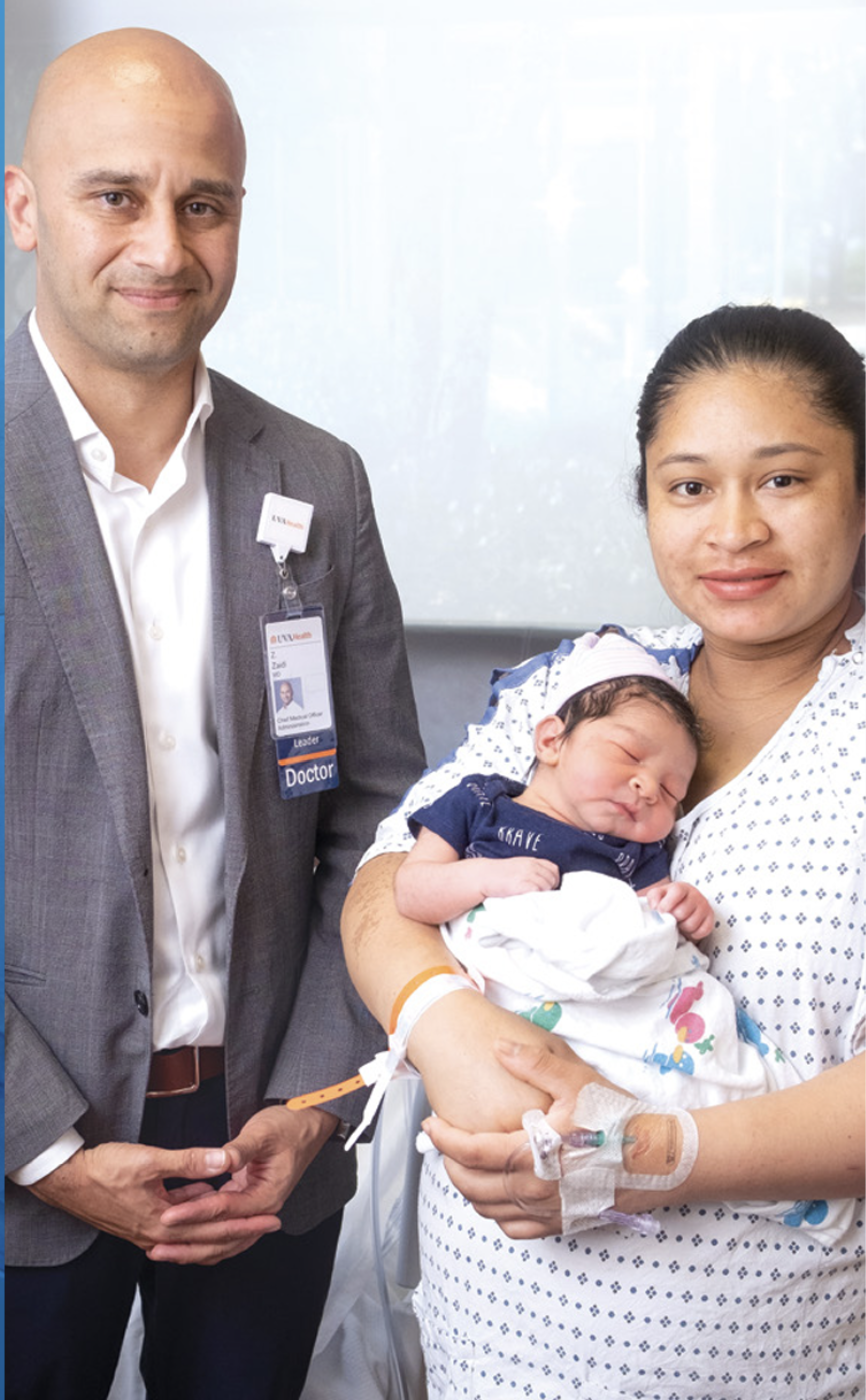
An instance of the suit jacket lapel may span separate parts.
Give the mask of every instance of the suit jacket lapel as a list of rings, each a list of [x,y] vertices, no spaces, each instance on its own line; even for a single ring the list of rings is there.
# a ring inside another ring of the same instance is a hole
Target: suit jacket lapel
[[[109,565],[77,457],[57,402],[45,379],[26,329],[9,343],[9,369],[24,368],[36,393],[10,392],[10,408],[15,418],[15,430],[7,449],[8,498],[10,520],[106,789],[121,848],[130,872],[148,941],[152,933],[151,847],[146,760],[131,655]]]
[[[257,448],[254,441],[263,427],[236,393],[227,405],[219,379],[213,376],[215,410],[206,427],[206,453],[210,522],[213,602],[215,702],[225,805],[227,917],[231,931],[237,891],[246,861],[251,772],[257,736],[264,721],[265,695],[260,616],[276,609],[280,593],[276,566],[268,548],[255,541],[264,493],[281,491],[280,461]]]

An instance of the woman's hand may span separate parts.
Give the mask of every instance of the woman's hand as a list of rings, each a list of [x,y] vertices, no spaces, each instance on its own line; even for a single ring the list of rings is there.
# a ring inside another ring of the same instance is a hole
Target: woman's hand
[[[509,1237],[517,1239],[536,1238],[561,1232],[561,1207],[558,1181],[542,1181],[535,1175],[526,1132],[522,1130],[499,1133],[462,1131],[440,1118],[431,1117],[423,1125],[432,1142],[444,1155],[446,1168],[454,1185],[483,1217],[495,1220]],[[565,1057],[553,1052],[556,1046],[536,1045],[497,1039],[494,1046],[497,1058],[511,1076],[532,1086],[551,1103],[546,1115],[558,1132],[564,1133],[574,1126],[573,1116],[576,1097],[584,1085],[601,1077],[576,1056]]]
[[[433,1111],[453,1127],[477,1134],[520,1132],[524,1112],[532,1108],[548,1113],[552,1097],[539,1076],[533,1073],[532,1052],[544,1052],[542,1064],[550,1060],[572,1065],[578,1084],[602,1077],[578,1058],[564,1039],[488,1001],[476,991],[458,991],[441,999],[426,1011],[410,1034],[408,1058],[421,1074]],[[494,1048],[501,1042],[518,1045],[530,1056],[526,1074],[516,1075],[507,1053],[503,1059]]]
[[[864,1194],[864,1123],[866,1055],[861,1054],[797,1086],[692,1112],[699,1134],[698,1157],[686,1180],[671,1190],[617,1189],[615,1209],[633,1214],[692,1201],[750,1201],[822,1198],[845,1199]],[[537,1180],[524,1131],[469,1133],[433,1117],[423,1126],[446,1160],[446,1168],[455,1186],[485,1218],[494,1219],[511,1238],[534,1238],[559,1232],[559,1183]],[[496,1057],[512,1078],[551,1103],[547,1116],[560,1134],[572,1126],[576,1098],[586,1083],[602,1077],[575,1057],[566,1061],[543,1046],[497,1041],[494,1045]],[[638,1134],[638,1145],[624,1154],[624,1166],[637,1173],[661,1171],[652,1159],[662,1148],[655,1128],[667,1120],[662,1109],[657,1113],[637,1113],[628,1128]]]

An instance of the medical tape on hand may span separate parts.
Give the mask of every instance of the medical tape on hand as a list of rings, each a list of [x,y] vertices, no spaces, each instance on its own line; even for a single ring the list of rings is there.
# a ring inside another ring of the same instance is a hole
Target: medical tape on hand
[[[408,1044],[412,1032],[421,1016],[443,997],[454,991],[479,990],[468,977],[446,969],[434,969],[407,984],[395,1001],[387,1051],[379,1052],[371,1062],[362,1066],[359,1072],[365,1083],[374,1085],[360,1123],[345,1143],[346,1151],[352,1147],[372,1120],[392,1079],[403,1077],[418,1077],[417,1071],[406,1060]]]
[[[599,1219],[613,1208],[617,1186],[638,1190],[673,1190],[687,1179],[696,1160],[698,1148],[698,1131],[691,1114],[678,1108],[664,1108],[632,1098],[597,1083],[590,1083],[579,1092],[573,1114],[573,1122],[583,1130],[605,1134],[600,1146],[576,1146],[563,1139],[538,1109],[524,1114],[523,1123],[528,1135],[537,1176],[544,1180],[559,1180],[563,1234],[572,1234],[604,1222]],[[639,1114],[653,1114],[675,1119],[680,1125],[682,1142],[679,1160],[673,1171],[666,1175],[633,1173],[623,1166],[623,1139],[628,1122]]]

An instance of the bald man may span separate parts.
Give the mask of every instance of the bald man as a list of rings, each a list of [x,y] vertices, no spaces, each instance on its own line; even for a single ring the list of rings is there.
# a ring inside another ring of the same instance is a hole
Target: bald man
[[[339,946],[339,911],[358,854],[422,764],[395,591],[383,557],[362,465],[351,449],[205,368],[199,346],[226,306],[235,277],[245,161],[243,130],[226,83],[191,49],[154,30],[120,30],[80,42],[48,67],[36,96],[21,166],[6,169],[6,208],[15,244],[37,257],[36,308],[7,342],[7,1139],[7,1396],[97,1400],[108,1392],[136,1287],[140,1285],[146,1332],[142,1363],[149,1396],[167,1400],[298,1396],[329,1283],[342,1206],[354,1190],[354,1164],[339,1141],[361,1114],[357,1101],[290,1112],[283,1100],[347,1078],[378,1049],[379,1035],[350,987]],[[301,605],[320,608],[329,648],[340,785],[290,796],[270,728],[260,620],[280,605],[280,579],[270,550],[255,538],[267,492],[314,506],[306,552],[290,556]]]

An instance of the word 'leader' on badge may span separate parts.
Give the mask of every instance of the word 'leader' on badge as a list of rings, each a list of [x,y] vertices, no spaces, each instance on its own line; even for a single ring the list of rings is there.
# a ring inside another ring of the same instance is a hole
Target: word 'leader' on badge
[[[268,492],[264,498],[256,538],[257,542],[269,545],[275,560],[278,564],[282,563],[290,552],[302,553],[306,550],[314,505]]]

